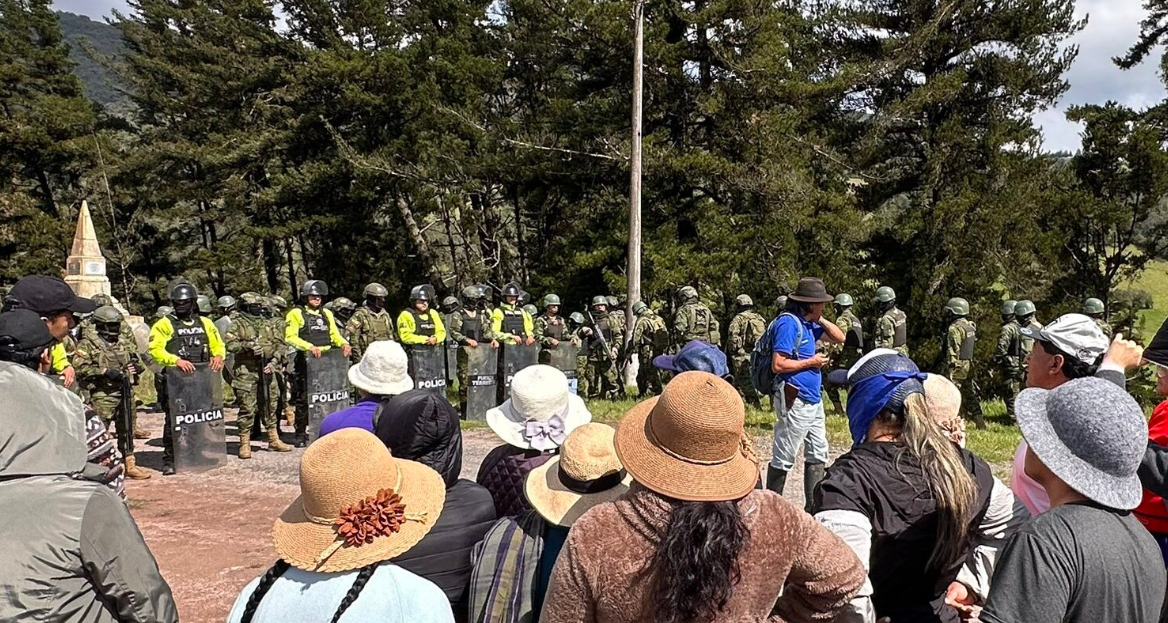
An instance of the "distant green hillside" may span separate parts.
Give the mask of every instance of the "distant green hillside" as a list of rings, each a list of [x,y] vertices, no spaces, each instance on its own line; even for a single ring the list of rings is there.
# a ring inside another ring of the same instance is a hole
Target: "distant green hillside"
[[[86,52],[87,48],[96,53],[97,58],[110,57],[116,58],[124,54],[124,46],[120,32],[117,28],[106,23],[92,20],[88,17],[65,12],[58,12],[60,27],[64,36],[70,47],[70,58],[76,65],[74,72],[82,82],[87,96],[91,99],[107,107],[123,103],[126,98],[117,88],[117,78],[105,67]]]
[[[1152,296],[1154,305],[1152,309],[1141,312],[1141,316],[1144,322],[1144,331],[1148,341],[1168,317],[1168,261],[1160,260],[1153,260],[1147,267],[1138,279],[1133,284],[1135,288],[1146,291]]]

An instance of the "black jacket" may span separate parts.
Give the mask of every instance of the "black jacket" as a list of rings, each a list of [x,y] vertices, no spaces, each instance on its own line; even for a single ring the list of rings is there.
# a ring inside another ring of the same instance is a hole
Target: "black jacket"
[[[445,502],[441,513],[433,528],[417,545],[392,561],[398,565],[433,582],[447,594],[457,619],[464,620],[467,612],[466,592],[473,566],[471,558],[472,550],[496,520],[494,502],[489,492],[478,484],[458,478],[462,462],[462,441],[458,414],[444,398],[428,390],[412,390],[386,400],[380,407],[381,413],[377,421],[376,434],[387,446],[394,457],[421,462],[443,475],[447,489]]]

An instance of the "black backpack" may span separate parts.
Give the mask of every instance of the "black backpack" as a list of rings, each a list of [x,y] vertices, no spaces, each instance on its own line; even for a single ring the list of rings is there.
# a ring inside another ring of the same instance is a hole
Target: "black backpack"
[[[796,341],[796,349],[802,340],[803,325],[793,314],[784,313],[771,322],[762,336],[756,343],[750,354],[750,366],[751,382],[756,391],[763,395],[772,396],[775,389],[775,375],[772,365],[775,339],[777,331],[778,321],[783,315],[789,315],[797,320],[799,335]]]

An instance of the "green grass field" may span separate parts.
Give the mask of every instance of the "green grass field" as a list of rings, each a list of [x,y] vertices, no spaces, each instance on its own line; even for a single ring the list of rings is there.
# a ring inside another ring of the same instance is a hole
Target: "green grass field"
[[[1148,292],[1153,300],[1153,308],[1139,312],[1144,324],[1145,339],[1149,340],[1155,333],[1168,317],[1168,262],[1161,260],[1153,260],[1139,277],[1123,287],[1131,287]]]

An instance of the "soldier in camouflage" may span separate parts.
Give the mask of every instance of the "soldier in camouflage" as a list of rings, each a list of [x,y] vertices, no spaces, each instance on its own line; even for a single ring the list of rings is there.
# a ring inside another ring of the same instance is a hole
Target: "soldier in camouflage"
[[[237,302],[235,298],[229,295],[224,295],[217,300],[216,307],[218,313],[220,317],[229,316],[237,308]]]
[[[364,303],[344,324],[344,330],[352,348],[351,361],[358,362],[370,344],[377,341],[396,339],[394,329],[395,322],[385,308],[388,291],[384,286],[378,283],[370,283],[363,289]]]
[[[907,341],[907,318],[904,312],[898,309],[896,295],[893,289],[887,286],[882,286],[876,290],[875,301],[876,309],[879,315],[874,324],[874,333],[872,343],[873,348],[888,348],[896,350],[905,356],[909,356]]]
[[[280,440],[274,402],[279,392],[276,376],[277,351],[282,350],[283,342],[275,340],[272,325],[263,319],[264,301],[258,293],[248,292],[240,296],[241,306],[231,314],[231,321],[225,339],[227,352],[234,354],[234,369],[231,385],[239,404],[238,424],[239,442],[238,458],[251,459],[250,441],[257,414],[268,436],[268,451],[285,452],[293,449]]]
[[[831,360],[831,368],[848,369],[862,356],[864,339],[861,321],[853,312],[854,300],[849,294],[841,293],[835,297],[833,304],[835,315],[835,323],[845,335],[845,342],[841,344],[831,344],[826,347],[826,351]],[[827,382],[825,389],[835,413],[841,415],[845,413],[841,398],[841,387]]]
[[[583,398],[590,395],[588,350],[585,346],[588,342],[593,333],[582,313],[574,312],[568,317],[567,324],[568,334],[572,342],[578,349],[576,365],[577,375],[577,394]]]
[[[739,391],[747,403],[756,407],[761,407],[761,400],[751,381],[750,354],[757,342],[766,331],[766,320],[755,311],[752,299],[747,294],[741,294],[736,299],[736,314],[731,321],[728,328],[728,341],[727,348],[731,365],[731,370]]]
[[[617,368],[617,363],[624,337],[619,325],[608,311],[607,297],[597,296],[592,300],[591,319],[593,324],[591,340],[587,348],[589,352],[589,386],[596,398],[615,399],[623,394]]]
[[[626,320],[623,307],[620,302],[620,299],[616,296],[609,295],[606,298],[608,313],[619,328],[624,333],[626,329]]]
[[[673,320],[673,334],[676,348],[695,340],[701,340],[717,346],[721,345],[720,325],[712,311],[699,300],[697,290],[691,286],[684,286],[678,291],[677,298],[679,306]]]
[[[1000,396],[1004,400],[1008,415],[1014,416],[1014,398],[1021,390],[1025,377],[1024,356],[1021,329],[1016,317],[1017,301],[1008,300],[1003,303],[1001,311],[1002,322],[995,351],[992,360],[997,367],[1000,377],[1001,387],[1006,395]]]
[[[82,335],[73,354],[72,362],[76,370],[78,383],[89,394],[89,403],[103,420],[107,430],[112,421],[116,434],[118,448],[125,457],[125,476],[134,479],[148,479],[152,474],[137,466],[132,446],[134,411],[133,387],[142,369],[135,342],[123,340],[122,325],[126,325],[120,311],[108,304],[98,308],[90,318],[91,330]]]
[[[660,394],[663,390],[662,371],[652,364],[653,360],[656,356],[666,354],[669,346],[669,333],[664,320],[643,302],[639,300],[633,307],[636,318],[632,340],[630,345],[638,355],[638,365],[637,383],[640,397],[644,397],[650,394]]]
[[[1040,330],[1044,327],[1036,318],[1036,306],[1031,300],[1019,300],[1015,307],[1015,315],[1020,328],[1028,328],[1036,331]],[[1023,334],[1021,339],[1023,360],[1023,366],[1025,369],[1025,362],[1033,348],[1033,339],[1027,337]]]
[[[457,355],[458,394],[461,416],[466,418],[468,379],[469,348],[489,348],[499,349],[499,343],[494,339],[491,324],[491,318],[485,310],[486,291],[479,286],[468,286],[460,292],[462,308],[451,315],[448,328],[449,337],[461,346]]]
[[[977,429],[985,429],[985,423],[979,400],[973,391],[971,370],[976,342],[976,324],[968,318],[970,311],[968,301],[963,298],[951,298],[943,309],[948,325],[946,338],[943,346],[944,356],[944,365],[943,374],[961,391],[963,398],[962,402],[966,412],[972,414]]]
[[[535,317],[534,324],[537,342],[541,345],[541,349],[539,361],[545,363],[550,360],[550,350],[556,348],[562,340],[565,340],[568,333],[564,319],[559,314],[561,303],[560,297],[555,294],[547,294],[543,300],[544,312]]]
[[[1106,309],[1104,304],[1099,298],[1088,298],[1084,303],[1082,309],[1082,313],[1093,319],[1096,324],[1109,340],[1114,336],[1114,331],[1112,327],[1105,318]]]
[[[345,326],[357,311],[357,304],[348,298],[342,296],[334,299],[324,306],[333,311],[339,330],[346,339],[348,334]]]
[[[283,415],[289,426],[294,426],[295,412],[289,403],[290,381],[287,372],[290,362],[290,354],[284,339],[286,327],[286,314],[288,307],[286,300],[278,295],[272,295],[265,298],[264,302],[263,315],[266,327],[273,337],[276,348],[273,355],[274,377],[278,391],[275,401],[277,421]]]

